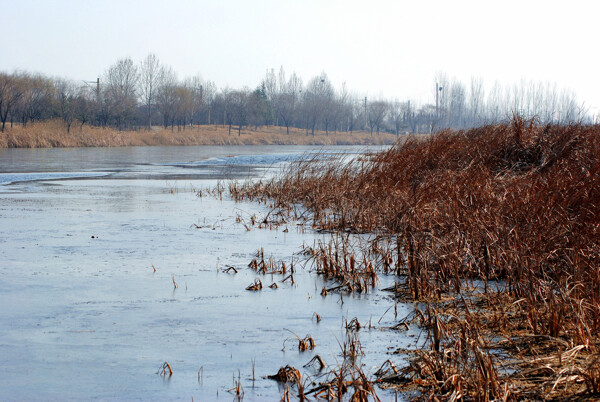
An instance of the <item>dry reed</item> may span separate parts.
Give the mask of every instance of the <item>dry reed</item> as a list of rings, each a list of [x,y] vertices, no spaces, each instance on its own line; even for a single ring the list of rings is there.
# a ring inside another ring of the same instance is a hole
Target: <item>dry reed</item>
[[[285,128],[267,126],[256,129],[248,128],[241,131],[241,136],[228,134],[227,126],[206,125],[174,129],[155,126],[150,130],[144,129],[120,131],[113,128],[104,128],[85,125],[81,127],[72,127],[69,134],[66,130],[66,126],[60,119],[51,121],[30,123],[23,128],[19,123],[0,134],[0,148],[41,148],[64,147],[111,147],[134,146],[177,145],[315,145],[350,145],[391,144],[398,138],[394,135],[386,133],[373,136],[366,132],[342,133],[333,133],[315,132],[314,136],[307,136],[303,130],[291,128],[289,136],[285,132]]]
[[[254,200],[270,205],[287,220],[311,221],[313,229],[335,233],[331,241],[304,249],[320,274],[338,284],[323,290],[324,295],[334,291],[364,291],[375,285],[377,272],[392,272],[399,277],[393,291],[399,299],[428,302],[426,312],[420,312],[419,324],[428,331],[432,351],[421,351],[406,370],[404,375],[428,397],[483,399],[599,396],[600,373],[600,126],[541,126],[516,116],[511,123],[463,131],[444,131],[425,140],[411,138],[385,152],[340,163],[311,159],[292,164],[282,177],[234,186],[235,200]],[[373,235],[367,244],[352,248],[348,233]]]
[[[293,338],[289,338],[285,340],[283,346],[283,350],[285,350],[285,343],[291,339],[295,339],[298,343],[298,350],[301,352],[309,350],[313,350],[316,346],[316,343],[314,339],[308,333],[304,338],[300,338],[297,334],[289,330],[286,330],[293,334]]]

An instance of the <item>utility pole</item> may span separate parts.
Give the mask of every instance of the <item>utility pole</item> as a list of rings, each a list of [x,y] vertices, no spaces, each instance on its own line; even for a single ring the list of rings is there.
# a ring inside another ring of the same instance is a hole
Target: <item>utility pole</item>
[[[435,124],[437,125],[439,121],[439,95],[440,93],[443,89],[443,87],[439,86],[439,85],[436,81],[435,85],[436,103],[436,115]]]
[[[439,111],[438,113],[439,107],[439,100],[438,91],[439,86],[437,82],[435,84],[436,103],[436,123],[437,123],[439,116]]]
[[[95,90],[97,98],[99,99],[100,97],[100,78],[96,78],[98,79],[95,81],[83,81],[88,87],[90,83],[91,84],[96,84],[96,90]]]

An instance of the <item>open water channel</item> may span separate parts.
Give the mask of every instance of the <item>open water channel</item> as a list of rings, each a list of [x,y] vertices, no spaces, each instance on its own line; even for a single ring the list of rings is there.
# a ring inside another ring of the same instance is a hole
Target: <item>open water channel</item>
[[[333,368],[342,361],[340,345],[345,339],[344,322],[355,317],[364,324],[371,321],[373,328],[360,329],[364,369],[369,376],[388,358],[401,365],[389,352],[414,345],[420,336],[417,331],[400,332],[384,330],[396,322],[389,294],[378,290],[359,296],[319,295],[324,283],[298,255],[303,243],[312,244],[323,235],[291,226],[287,230],[247,229],[235,219],[267,214],[266,206],[198,195],[196,190],[214,186],[218,180],[253,179],[276,174],[284,164],[312,153],[361,153],[365,147],[226,147],[206,146],[202,147],[145,147],[90,149],[0,149],[0,399],[13,400],[233,400],[230,390],[238,378],[244,388],[244,400],[279,400],[282,391],[276,382],[265,377],[288,363],[319,382],[319,373],[313,368],[301,368],[317,353]],[[277,261],[295,262],[294,286],[278,275],[263,277],[246,267],[260,247]],[[316,349],[299,353],[293,332],[300,337],[310,334],[316,342]],[[278,282],[279,288],[252,292],[244,290],[259,276],[265,285]],[[170,378],[157,374],[163,363],[168,361],[174,372]],[[381,400],[394,399],[394,393],[378,389]],[[227,265],[237,267],[237,275],[222,272]],[[380,289],[393,282],[393,278],[381,277]],[[398,317],[408,314],[409,309],[398,305]],[[323,318],[318,324],[314,318],[316,312]]]

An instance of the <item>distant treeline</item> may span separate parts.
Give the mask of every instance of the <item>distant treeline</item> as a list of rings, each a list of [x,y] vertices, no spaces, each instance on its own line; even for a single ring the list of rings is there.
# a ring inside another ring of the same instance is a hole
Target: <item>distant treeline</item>
[[[398,134],[405,133],[430,132],[443,128],[466,128],[504,121],[516,114],[526,117],[536,117],[540,123],[566,123],[576,121],[591,122],[590,118],[571,90],[558,90],[555,84],[524,82],[518,85],[504,86],[496,83],[486,95],[482,79],[472,78],[468,86],[457,80],[450,80],[443,74],[438,75],[432,88],[431,103],[419,105],[409,100],[389,99],[370,99],[350,91],[344,83],[339,89],[334,87],[325,72],[312,78],[305,84],[294,72],[288,77],[282,67],[278,73],[271,69],[255,89],[217,88],[214,83],[195,76],[180,80],[171,67],[161,64],[155,55],[150,54],[138,64],[127,58],[118,61],[107,69],[96,82],[84,82],[50,77],[26,72],[0,73],[0,110],[1,130],[16,123],[26,125],[31,122],[59,118],[65,122],[68,132],[73,124],[132,129],[160,124],[165,127],[182,128],[192,125],[217,124],[240,130],[245,126],[259,127],[269,125],[300,128],[314,134],[314,130],[350,132],[357,130],[384,131]]]

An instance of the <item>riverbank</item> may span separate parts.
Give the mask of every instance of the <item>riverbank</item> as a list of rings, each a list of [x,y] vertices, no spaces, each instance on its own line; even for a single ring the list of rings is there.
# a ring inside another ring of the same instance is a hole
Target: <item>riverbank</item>
[[[230,134],[227,127],[212,125],[188,127],[180,129],[173,129],[154,126],[150,129],[141,129],[134,131],[121,131],[111,128],[103,128],[86,125],[82,127],[72,126],[68,134],[65,126],[61,121],[46,122],[29,124],[25,127],[15,125],[0,134],[0,148],[40,148],[71,147],[112,147],[135,146],[184,145],[349,145],[390,145],[395,143],[399,137],[388,133],[355,132],[351,133],[327,133],[316,130],[314,135],[301,129],[291,128],[288,136],[284,127],[268,126],[256,129],[245,127],[239,134],[233,127]]]
[[[361,293],[375,285],[377,274],[395,275],[397,284],[387,290],[400,302],[416,302],[414,312],[398,321],[390,330],[403,332],[416,326],[427,332],[428,348],[390,351],[390,363],[382,367],[371,381],[404,390],[418,390],[425,399],[470,399],[477,400],[598,398],[600,391],[600,128],[596,126],[542,126],[517,118],[511,124],[491,126],[465,131],[445,131],[424,141],[410,141],[374,156],[349,163],[301,162],[292,166],[284,176],[268,181],[231,185],[230,191],[236,200],[254,200],[278,206],[277,217],[297,219],[298,203],[306,208],[299,216],[310,220],[313,228],[333,235],[331,241],[304,250],[313,260],[316,272],[339,284],[322,290],[324,296],[333,293]],[[354,248],[348,233],[378,235]],[[406,355],[411,363],[396,369]]]

